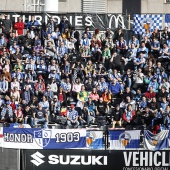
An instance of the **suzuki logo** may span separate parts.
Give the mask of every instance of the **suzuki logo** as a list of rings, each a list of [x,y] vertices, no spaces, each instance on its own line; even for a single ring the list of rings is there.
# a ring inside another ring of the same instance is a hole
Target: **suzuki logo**
[[[34,165],[38,166],[45,162],[45,161],[40,158],[42,158],[46,157],[39,152],[37,152],[32,155],[30,156],[35,160],[31,160],[31,161]]]

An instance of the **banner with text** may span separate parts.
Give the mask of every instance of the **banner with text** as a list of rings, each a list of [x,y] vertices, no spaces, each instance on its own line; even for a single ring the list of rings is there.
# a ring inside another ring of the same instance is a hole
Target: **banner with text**
[[[22,155],[23,155],[22,160],[23,170],[40,170],[38,169],[45,170],[66,170],[70,169],[79,170],[132,170],[169,170],[170,164],[170,156],[169,151],[155,151],[157,152],[142,150],[133,151],[135,150],[117,151],[112,151],[90,150],[78,150],[72,149],[70,150],[24,150]]]
[[[110,14],[108,13],[104,14],[84,13],[66,13],[68,14],[64,14],[70,22],[72,26],[73,26],[77,29],[79,29],[84,30],[86,26],[90,27],[90,30],[94,30],[96,28],[100,29],[101,31],[105,31],[107,27],[113,30],[114,30],[118,28],[125,29],[127,29],[128,25],[128,17],[124,15],[120,14]],[[52,17],[57,24],[59,24],[61,20],[63,14],[61,13],[30,13],[24,12],[26,13],[17,12],[13,13],[9,12],[8,14],[6,11],[6,13],[13,22],[17,22],[18,17],[21,16],[26,26],[27,22],[31,20],[31,16],[34,15],[36,20],[38,20],[43,26],[43,24],[48,22],[49,18]]]
[[[8,148],[27,149],[57,149],[78,148],[85,148],[86,146],[86,130],[84,129],[59,129],[61,130],[55,129],[38,129],[31,128],[33,129],[13,128],[1,128],[0,131],[0,147]]]

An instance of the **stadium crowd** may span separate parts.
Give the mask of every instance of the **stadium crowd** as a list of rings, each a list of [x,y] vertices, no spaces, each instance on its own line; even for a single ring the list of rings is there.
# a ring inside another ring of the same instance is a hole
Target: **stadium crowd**
[[[125,34],[122,29],[117,29],[114,33],[110,29],[106,29],[105,33],[101,33],[97,27],[93,34],[88,27],[81,33],[73,27],[63,14],[60,24],[58,24],[50,17],[47,24],[43,25],[32,16],[30,21],[25,26],[20,16],[14,24],[6,15],[1,24],[2,32],[0,39],[0,104],[1,108],[0,113],[0,122],[31,124],[31,128],[42,122],[45,129],[50,122],[62,123],[76,128],[80,125],[90,126],[91,124],[106,125],[110,124],[112,128],[119,127],[124,127],[128,129],[139,128],[143,127],[151,130],[155,132],[161,129],[170,129],[170,95],[169,91],[170,85],[169,80],[170,60],[170,33],[167,26],[161,33],[156,27],[152,33],[149,27],[139,40],[138,36],[133,34],[129,40],[125,40]],[[26,34],[23,32],[26,28]]]

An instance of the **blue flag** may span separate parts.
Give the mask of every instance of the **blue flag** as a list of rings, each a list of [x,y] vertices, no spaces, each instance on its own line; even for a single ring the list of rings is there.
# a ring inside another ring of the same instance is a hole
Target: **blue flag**
[[[170,14],[165,14],[165,23],[170,23]]]
[[[144,133],[144,148],[148,149],[149,150],[159,150],[168,148],[169,144],[168,145],[168,140],[169,130],[163,130],[159,133],[158,134],[154,134],[151,132],[147,130],[145,130]]]
[[[136,34],[141,34],[145,33],[145,29],[149,29],[151,32],[155,29],[154,28],[162,29],[162,14],[134,14],[133,19],[133,30],[135,33]]]
[[[139,148],[140,144],[140,130],[135,130],[131,131],[125,130],[111,130],[109,131],[110,137],[110,148],[113,149],[124,149]]]

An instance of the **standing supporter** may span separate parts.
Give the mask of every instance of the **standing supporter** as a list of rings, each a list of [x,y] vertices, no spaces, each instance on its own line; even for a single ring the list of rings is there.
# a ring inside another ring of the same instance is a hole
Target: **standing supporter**
[[[15,30],[16,28],[16,34],[20,36],[21,35],[23,35],[24,23],[23,24],[22,19],[20,16],[18,19],[18,22],[15,22],[14,27]]]
[[[57,27],[57,24],[52,17],[50,17],[47,24],[48,27],[50,32],[52,33],[55,32],[55,28]]]
[[[84,34],[87,34],[87,38],[90,39],[92,39],[92,35],[90,31],[89,27],[86,27],[84,32],[83,32],[82,36],[83,38]]]
[[[111,53],[110,50],[106,44],[104,48],[102,51],[102,62],[106,68],[107,67],[109,66],[109,61],[111,57]]]
[[[31,16],[31,20],[29,21],[28,22],[26,26],[27,32],[28,30],[31,34],[32,39],[31,37],[32,40],[35,36],[35,34],[39,34],[40,32],[40,27],[41,23],[37,20],[35,20],[35,16]]]
[[[5,76],[3,73],[2,78],[0,82],[0,94],[4,96],[8,94],[9,90],[8,81],[7,81]]]
[[[91,48],[92,56],[92,60],[93,62],[100,61],[101,61],[102,57],[102,53],[101,48],[100,48],[98,43],[96,43],[95,42],[94,47]]]
[[[17,87],[14,87],[14,90],[12,92],[11,90],[10,97],[15,97],[15,100],[18,104],[20,101],[20,93]]]
[[[58,87],[56,81],[55,83],[55,78],[53,77],[52,76],[51,81],[49,84],[50,88],[54,95],[55,94],[56,96],[58,89]]]
[[[128,48],[127,43],[123,36],[122,35],[118,41],[117,40],[116,46],[117,44],[117,49],[118,53],[124,56],[126,55],[127,49]]]
[[[2,20],[2,33],[3,33],[8,36],[10,35],[8,35],[11,31],[12,33],[12,22],[9,18],[8,20],[8,15],[6,14],[4,15],[5,19]]]
[[[125,65],[126,63],[126,59],[121,55],[120,55],[116,52],[114,52],[110,60],[109,68],[112,69],[116,69],[120,71],[122,75],[123,72],[124,74],[124,66],[121,62],[121,60],[123,60]]]
[[[43,109],[45,110],[46,114],[48,114],[48,117],[50,113],[49,112],[50,106],[49,102],[51,102],[46,99],[48,99],[47,96],[44,95],[41,100],[40,103]]]
[[[75,82],[75,79],[78,78],[80,78],[83,82],[84,80],[84,66],[82,62],[81,63],[81,59],[78,59],[77,62],[75,62],[72,66],[73,78],[73,82]]]
[[[91,122],[94,123],[95,119],[95,111],[96,107],[95,109],[95,103],[93,102],[91,97],[89,97],[84,106],[84,108],[86,108],[88,112],[87,119],[87,124],[88,126]]]
[[[153,57],[158,58],[160,51],[160,42],[158,41],[159,40],[154,37],[152,42],[151,43],[151,53],[155,56]]]
[[[81,91],[77,93],[77,99],[78,101],[76,107],[80,107],[82,109],[84,107],[84,103],[88,100],[89,95],[87,91],[85,91],[85,87],[83,84],[81,87]]]
[[[6,105],[4,105],[2,110],[1,113],[0,118],[1,120],[9,123],[13,123],[14,119],[13,116],[14,118],[12,107],[10,105],[10,101],[8,101],[7,100]]]
[[[23,104],[27,104],[31,101],[33,93],[32,95],[32,93],[29,86],[28,85],[24,88],[26,89],[22,92],[22,100]]]
[[[60,87],[58,91],[57,96],[61,106],[66,106],[67,104],[66,100],[66,96],[65,92],[64,92],[62,87]]]
[[[35,93],[38,97],[42,97],[43,94],[45,90],[45,83],[43,82],[43,78],[41,75],[38,77],[38,81],[39,82],[35,83]]]
[[[67,28],[70,32],[71,26],[71,25],[69,21],[67,20],[66,15],[63,15],[61,20],[58,26],[59,26],[60,33],[63,33],[65,31],[63,30]]]
[[[14,112],[14,119],[16,123],[21,123],[22,124],[24,122],[23,115],[24,117],[22,107],[19,103],[18,107]]]
[[[132,128],[127,126],[133,126],[134,125],[134,121],[136,114],[136,112],[132,109],[132,105],[130,103],[127,107],[127,111],[126,109],[122,116],[123,122],[123,126],[127,128]]]
[[[84,33],[82,38],[80,42],[80,47],[83,48],[84,46],[88,46],[90,49],[90,40],[87,35],[88,34]]]
[[[1,36],[0,41],[0,48],[6,47],[7,45],[7,39],[4,34],[1,34],[0,38]]]
[[[24,117],[24,124],[25,124],[29,123],[32,128],[33,124],[33,116],[32,111],[29,105],[26,105],[23,111]]]
[[[60,115],[60,101],[58,99],[57,95],[54,95],[53,100],[52,99],[50,109],[53,121],[55,119],[57,118],[55,117]]]

